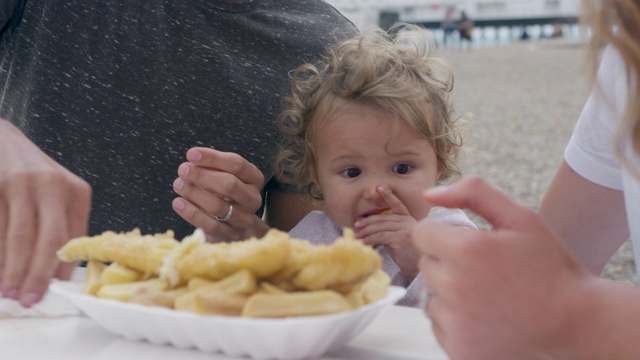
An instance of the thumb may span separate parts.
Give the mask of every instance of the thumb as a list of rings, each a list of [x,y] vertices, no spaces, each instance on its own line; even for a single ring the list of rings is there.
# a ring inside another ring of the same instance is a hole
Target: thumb
[[[496,229],[511,229],[522,228],[521,223],[524,219],[529,218],[525,214],[531,214],[532,210],[520,204],[501,191],[494,187],[478,176],[472,176],[463,179],[458,183],[448,186],[441,186],[432,188],[425,191],[423,196],[431,205],[453,208],[467,209],[472,211],[482,217]]]

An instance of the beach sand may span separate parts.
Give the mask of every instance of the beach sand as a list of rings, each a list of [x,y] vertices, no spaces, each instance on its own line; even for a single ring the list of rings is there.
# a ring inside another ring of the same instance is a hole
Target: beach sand
[[[448,59],[453,67],[455,78],[453,102],[458,115],[468,112],[474,115],[465,145],[466,149],[460,161],[463,174],[477,174],[532,208],[537,209],[542,197],[562,159],[564,149],[589,92],[588,70],[585,64],[586,53],[582,42],[577,39],[545,39],[484,48],[479,48],[468,51],[442,50],[439,54]],[[616,253],[603,272],[603,277],[629,284],[636,284],[635,266],[630,245],[628,241]],[[472,219],[484,229],[487,225],[483,220],[472,215]]]

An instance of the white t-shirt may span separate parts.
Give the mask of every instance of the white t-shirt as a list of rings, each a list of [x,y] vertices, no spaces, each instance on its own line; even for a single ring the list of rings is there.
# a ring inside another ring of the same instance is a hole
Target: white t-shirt
[[[622,166],[616,155],[614,145],[614,138],[617,127],[624,114],[629,95],[628,88],[628,79],[623,61],[617,52],[613,47],[608,47],[604,52],[598,73],[596,84],[583,109],[574,132],[565,152],[565,159],[571,168],[586,179],[602,186],[624,191],[628,222],[636,260],[636,268],[640,271],[640,180],[636,178]],[[626,150],[626,154],[636,169],[640,169],[640,158],[631,151],[631,139],[629,135]]]

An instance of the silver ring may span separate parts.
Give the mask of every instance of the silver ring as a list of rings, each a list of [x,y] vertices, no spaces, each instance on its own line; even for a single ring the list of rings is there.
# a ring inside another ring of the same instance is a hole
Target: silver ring
[[[426,287],[422,292],[420,298],[420,304],[418,304],[428,318],[429,316],[427,309],[430,298],[435,294],[434,290],[429,287]]]
[[[231,203],[227,203],[229,204],[229,208],[226,214],[222,218],[215,215],[212,216],[217,220],[221,222],[227,222],[230,218],[232,216],[233,210],[233,206]]]

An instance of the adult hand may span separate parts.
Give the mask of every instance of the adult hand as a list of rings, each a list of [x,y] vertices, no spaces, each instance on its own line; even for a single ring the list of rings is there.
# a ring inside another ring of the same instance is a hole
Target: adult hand
[[[356,238],[362,239],[365,244],[372,245],[382,245],[386,246],[401,272],[408,279],[414,279],[418,272],[418,261],[419,255],[414,246],[411,237],[411,231],[418,222],[410,215],[409,211],[399,198],[386,188],[382,186],[377,186],[376,191],[380,196],[390,207],[391,213],[387,214],[375,214],[359,220],[354,224],[355,234]]]
[[[45,154],[16,128],[6,120],[0,119],[0,211],[0,288],[3,297],[19,300],[21,304],[28,307],[41,300],[52,276],[67,280],[76,264],[63,264],[57,259],[56,251],[70,239],[86,234],[91,203],[91,188],[87,183],[64,168]]]
[[[181,196],[173,200],[173,209],[184,219],[195,226],[201,228],[207,235],[207,240],[211,242],[241,240],[254,236],[263,236],[268,229],[267,225],[259,218],[255,214],[261,205],[262,201],[260,190],[264,182],[264,176],[257,167],[237,154],[199,147],[188,150],[186,155],[187,161],[178,167],[178,177],[173,184],[174,191]],[[229,218],[225,220],[220,220],[229,214]]]
[[[451,186],[431,189],[425,192],[425,199],[433,205],[469,209],[484,217],[493,227],[494,231],[476,231],[424,220],[414,228],[413,237],[416,247],[421,251],[420,268],[427,283],[434,293],[428,301],[426,310],[432,320],[435,335],[451,359],[508,359],[553,358],[560,353],[559,344],[573,334],[585,313],[583,305],[585,298],[592,298],[589,290],[597,279],[578,263],[561,244],[558,238],[533,211],[517,203],[479,178],[471,177]]]

